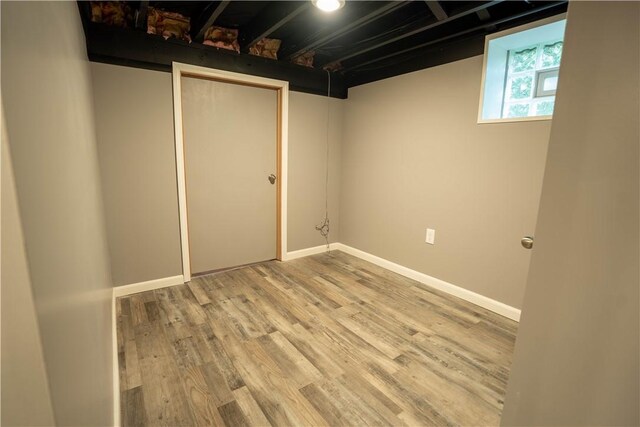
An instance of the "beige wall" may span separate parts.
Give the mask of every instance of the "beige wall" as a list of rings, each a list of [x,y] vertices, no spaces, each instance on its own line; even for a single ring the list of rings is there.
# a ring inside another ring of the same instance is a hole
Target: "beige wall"
[[[130,284],[182,274],[175,159],[171,74],[91,62],[96,120],[96,128],[113,282],[115,286]]]
[[[111,282],[99,181],[89,67],[85,51],[85,42],[76,4],[72,2],[1,2],[2,95],[29,271],[56,424],[64,425],[108,425],[113,423],[111,305]],[[2,371],[13,369],[3,362]],[[13,327],[22,328],[17,322]]]
[[[116,286],[128,284],[181,274],[181,263],[174,147],[171,74],[96,63],[91,63],[101,172],[103,183],[112,275]],[[324,217],[326,131],[327,97],[290,92],[289,127],[288,251],[323,245],[324,240],[314,228]],[[340,138],[342,133],[343,101],[331,100],[330,197],[331,241],[338,241],[339,227]]]
[[[512,306],[521,308],[530,255],[519,243],[522,236],[534,233],[550,125],[550,121],[543,121],[477,125],[477,119],[483,57],[475,57],[350,89],[345,109],[342,157],[341,218],[341,242]],[[426,227],[436,229],[435,246],[425,244]]]
[[[2,122],[1,185],[1,266],[1,338],[1,357],[3,368],[1,372],[1,424],[6,426],[25,425],[53,425],[54,421],[39,330],[37,321],[28,269],[21,223],[18,210],[13,173],[9,151],[4,116]]]
[[[288,214],[289,227],[288,250],[293,251],[325,244],[325,240],[314,227],[324,220],[325,208],[325,192],[327,113],[330,112],[329,121],[329,155],[330,159],[329,174],[329,198],[330,242],[339,242],[340,232],[339,206],[341,161],[341,142],[343,122],[343,100],[332,99],[329,110],[326,97],[295,92],[290,92],[289,123],[289,153]]]
[[[536,240],[502,421],[502,425],[640,425],[639,405],[640,399],[639,236],[640,52],[640,3],[572,2],[569,8],[562,68],[542,193]]]

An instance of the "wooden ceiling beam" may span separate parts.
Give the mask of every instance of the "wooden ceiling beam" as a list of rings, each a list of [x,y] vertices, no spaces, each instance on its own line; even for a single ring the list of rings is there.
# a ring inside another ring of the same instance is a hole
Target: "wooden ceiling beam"
[[[204,15],[200,21],[201,23],[197,30],[194,27],[195,36],[193,41],[199,42],[203,42],[205,34],[208,28],[212,26],[215,22],[217,18],[221,15],[229,4],[231,0],[224,0],[219,2],[215,8],[209,10],[205,9],[205,11],[203,15],[209,13],[205,20]]]
[[[284,59],[290,59],[297,56],[322,46],[340,37],[344,36],[393,12],[409,4],[409,1],[397,1],[387,3],[362,17],[338,29],[329,29],[316,34],[302,42],[302,46],[296,47],[292,49],[283,49],[281,54]]]
[[[240,45],[241,51],[246,52],[249,48],[262,39],[268,36],[303,12],[309,9],[311,2],[284,1],[282,2],[274,2],[255,17],[247,27],[242,29],[240,33]]]
[[[445,10],[443,8],[438,1],[430,0],[426,0],[425,2],[433,15],[440,21],[447,19],[449,17]]]
[[[479,10],[486,9],[502,2],[502,0],[493,0],[481,4],[477,6],[474,6],[456,14],[452,15],[445,19],[433,21],[425,25],[408,32],[369,45],[346,54],[340,57],[320,65],[322,67],[331,64],[344,61],[351,58],[361,55],[365,53],[388,45],[423,32],[469,15],[474,14]]]

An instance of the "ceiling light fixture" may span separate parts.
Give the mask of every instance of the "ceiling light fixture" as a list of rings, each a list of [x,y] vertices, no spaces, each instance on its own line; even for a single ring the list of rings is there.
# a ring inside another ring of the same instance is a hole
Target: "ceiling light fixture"
[[[341,8],[345,5],[345,0],[312,0],[312,2],[316,7],[325,12],[332,12],[337,10]]]

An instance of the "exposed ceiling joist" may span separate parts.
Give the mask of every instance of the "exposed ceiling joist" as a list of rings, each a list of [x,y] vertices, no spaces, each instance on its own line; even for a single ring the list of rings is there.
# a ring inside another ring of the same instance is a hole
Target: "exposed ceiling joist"
[[[444,20],[448,18],[448,15],[438,1],[430,0],[426,0],[425,2],[432,13],[436,18],[440,21]]]
[[[489,1],[477,6],[472,7],[456,14],[452,15],[445,19],[433,21],[425,25],[408,32],[399,35],[367,46],[348,53],[321,65],[323,67],[330,64],[341,62],[368,52],[396,42],[450,22],[471,14],[475,14],[478,10],[486,9],[502,2],[502,0],[496,0],[492,1]]]
[[[324,70],[309,68],[243,53],[238,54],[224,49],[218,49],[196,43],[187,43],[183,41],[155,36],[150,37],[144,32],[110,28],[103,26],[89,26],[87,36],[89,60],[93,61],[168,72],[172,72],[172,63],[175,61],[194,65],[288,81],[291,90],[327,96],[327,74]],[[347,92],[344,76],[334,72],[331,76],[331,97],[346,98]]]
[[[220,0],[201,2],[150,2],[146,0],[128,3],[136,12],[132,15],[126,14],[126,22],[115,20],[111,7],[124,4],[90,3],[83,0],[77,2],[85,33],[89,58],[94,61],[165,71],[170,71],[174,61],[289,81],[291,90],[320,94],[326,94],[327,74],[321,67],[340,61],[343,69],[332,74],[331,96],[346,97],[350,87],[482,54],[485,35],[566,11],[567,0],[533,1],[450,1],[352,1],[338,14],[331,16],[313,12],[310,0],[284,1],[252,1]],[[179,34],[166,40],[161,34],[146,34],[147,10],[156,5],[164,10],[192,18],[191,43]],[[241,53],[201,43],[209,26],[219,24],[239,30]],[[249,47],[265,37],[282,39],[278,59],[248,54]],[[315,67],[310,64],[295,64],[287,59],[303,51],[316,51]]]
[[[142,0],[138,9],[135,16],[135,28],[140,29],[144,29],[147,25],[147,17],[148,7],[149,1]]]
[[[423,43],[379,57],[356,65],[346,71],[352,71],[374,63],[379,62],[394,57],[402,55],[415,50],[421,49],[470,34],[482,30],[502,24],[512,21],[556,7],[566,4],[567,0],[559,1],[545,4],[514,15],[484,23],[474,27],[443,37]]]
[[[483,51],[484,41],[484,35],[479,34],[475,35],[471,35],[416,51],[401,57],[394,58],[381,66],[377,63],[373,68],[368,70],[364,68],[346,74],[348,87],[350,88],[396,76],[437,66],[476,56],[481,55]]]
[[[491,19],[491,15],[487,9],[482,9],[478,11],[477,10],[476,14],[481,21],[486,21],[490,19]]]
[[[389,2],[366,15],[336,30],[329,29],[314,35],[303,42],[301,46],[295,47],[295,50],[291,49],[282,51],[282,56],[286,59],[290,59],[297,56],[326,44],[336,39],[352,32],[376,20],[409,4],[409,2]]]
[[[484,9],[477,12],[476,13],[477,17],[481,20],[479,21],[485,22],[491,19],[491,15],[488,10]],[[492,31],[496,31],[496,27],[497,26],[493,25],[489,27],[489,31],[494,32]]]
[[[77,2],[83,28],[86,35],[87,30],[89,25],[91,16],[91,6],[89,2],[81,1]]]
[[[205,10],[205,13],[209,12],[208,18],[200,20],[201,24],[194,38],[195,42],[203,42],[205,34],[208,28],[212,26],[215,22],[217,18],[221,15],[230,2],[230,0],[223,0],[218,3],[216,7],[209,11]]]
[[[268,36],[303,12],[309,9],[311,2],[305,2],[283,1],[285,2],[274,2],[274,7],[267,8],[255,18],[249,26],[241,31],[241,35],[240,46],[242,51],[246,51],[257,42]]]

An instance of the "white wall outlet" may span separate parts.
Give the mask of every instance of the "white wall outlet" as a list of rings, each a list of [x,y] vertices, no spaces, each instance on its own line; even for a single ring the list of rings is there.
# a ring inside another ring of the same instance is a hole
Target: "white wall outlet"
[[[426,243],[431,244],[435,244],[435,229],[433,229],[427,228],[426,233]]]

